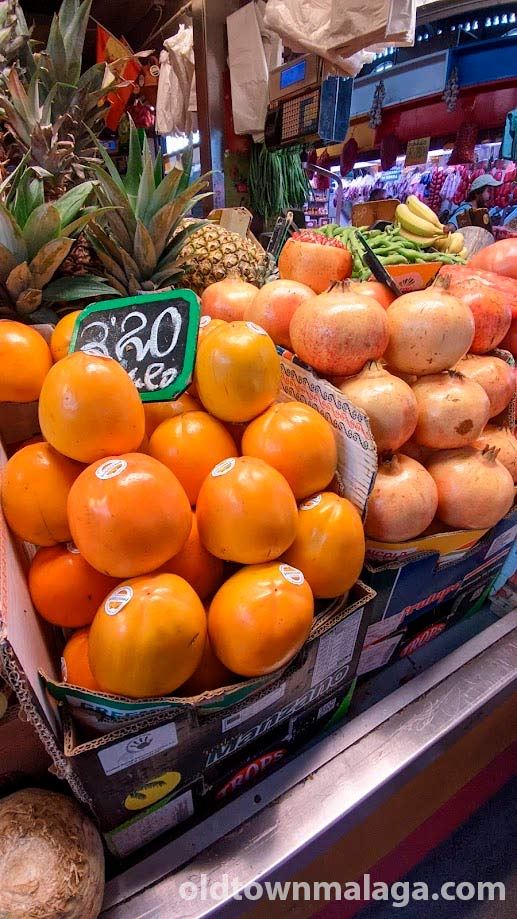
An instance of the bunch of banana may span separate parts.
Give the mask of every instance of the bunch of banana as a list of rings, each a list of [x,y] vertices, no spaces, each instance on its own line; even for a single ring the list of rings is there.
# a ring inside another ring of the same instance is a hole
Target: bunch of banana
[[[396,218],[400,226],[400,233],[409,240],[424,248],[433,247],[440,248],[437,244],[445,239],[448,234],[446,229],[440,222],[436,214],[415,196],[411,194],[405,204],[399,204],[396,209]]]

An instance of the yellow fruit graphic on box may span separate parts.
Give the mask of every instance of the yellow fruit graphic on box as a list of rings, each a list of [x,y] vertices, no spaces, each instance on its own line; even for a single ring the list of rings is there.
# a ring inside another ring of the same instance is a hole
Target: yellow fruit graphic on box
[[[159,801],[175,789],[181,781],[181,773],[174,771],[170,771],[150,780],[139,789],[132,792],[126,797],[124,804],[127,810],[134,811],[144,809]]]

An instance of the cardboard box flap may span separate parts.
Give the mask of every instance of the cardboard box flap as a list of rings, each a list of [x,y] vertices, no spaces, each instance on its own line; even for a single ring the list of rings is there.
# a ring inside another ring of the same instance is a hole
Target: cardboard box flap
[[[285,401],[294,400],[313,406],[335,429],[338,451],[338,466],[336,475],[339,493],[351,501],[364,518],[367,501],[373,486],[377,469],[377,453],[371,432],[367,416],[344,397],[340,391],[328,382],[320,378],[310,369],[284,351],[281,358],[282,392],[280,398]]]
[[[371,540],[367,540],[366,560],[374,565],[386,563],[395,565],[410,556],[419,556],[430,553],[436,553],[442,560],[449,555],[465,552],[473,548],[487,532],[487,529],[439,532],[421,536],[416,539],[401,543],[390,543]]]

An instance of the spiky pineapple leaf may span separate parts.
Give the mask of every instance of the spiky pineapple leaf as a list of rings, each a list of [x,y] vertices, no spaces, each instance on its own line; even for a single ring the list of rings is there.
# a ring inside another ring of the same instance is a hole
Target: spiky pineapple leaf
[[[31,170],[27,169],[22,176],[18,185],[15,197],[11,207],[13,215],[20,228],[23,229],[30,215],[34,209],[44,203],[44,197],[43,182],[37,177],[35,177]]]
[[[83,212],[82,215],[62,229],[69,236],[76,236],[87,226],[91,223],[93,219],[106,213],[112,212],[112,207],[100,208],[92,207],[90,208],[83,208]]]
[[[59,13],[67,52],[67,60],[68,80],[76,84],[80,77],[82,56],[87,26],[90,13],[92,0],[84,0],[79,4],[74,0],[63,0]]]
[[[145,142],[142,157],[142,170],[134,209],[135,215],[137,218],[145,219],[148,206],[155,189],[153,165],[148,145]]]
[[[116,261],[102,248],[99,246],[95,248],[96,254],[105,270],[105,274],[116,278],[120,284],[126,284],[127,280],[125,273]]]
[[[129,237],[129,246],[136,230],[136,221],[128,197],[123,188],[121,189],[117,182],[112,178],[111,174],[107,173],[99,166],[93,164],[89,167],[99,181],[97,192],[100,202],[104,206],[112,206],[119,209],[120,218],[124,224]]]
[[[16,260],[12,253],[3,245],[0,245],[0,282],[4,284],[9,274],[16,265]]]
[[[205,225],[203,220],[198,223],[190,224],[174,235],[158,264],[158,268],[162,270],[167,266],[169,266],[175,262],[182,250],[188,237],[198,230],[201,226]]]
[[[178,266],[174,267],[169,266],[158,272],[153,275],[153,280],[157,287],[157,288],[161,288],[165,286],[172,285],[178,281],[184,273],[184,269]]]
[[[58,15],[56,13],[52,19],[51,25],[46,47],[46,52],[52,62],[53,71],[53,75],[56,80],[60,82],[66,82],[68,74],[66,49],[65,48],[64,39]]]
[[[49,241],[58,237],[61,226],[61,222],[59,212],[53,204],[45,203],[34,210],[28,219],[23,229],[23,234],[27,247],[28,258],[32,259],[43,246]]]
[[[163,172],[163,159],[162,152],[160,149],[155,159],[154,170],[154,178],[155,188],[157,188],[164,177]]]
[[[179,192],[184,192],[189,185],[191,176],[193,157],[193,145],[189,144],[187,148],[183,153],[181,158],[182,162],[182,175],[180,179]]]
[[[21,231],[19,227],[9,211],[4,205],[0,203],[0,245],[2,245],[12,253],[17,263],[27,259],[27,247]]]
[[[144,280],[149,280],[156,266],[157,258],[156,250],[151,237],[145,226],[141,220],[137,220],[137,227],[135,235],[133,252],[135,260],[140,270],[140,272]]]
[[[174,201],[161,208],[149,223],[149,232],[154,244],[158,260],[160,259],[168,243],[177,223],[178,217],[178,211],[177,202]]]
[[[26,314],[31,314],[39,307],[42,301],[42,290],[30,288],[22,292],[16,300],[16,308],[19,313]]]
[[[119,297],[119,292],[96,276],[90,275],[86,275],[79,277],[69,277],[56,279],[46,286],[44,292],[44,297],[46,301],[56,302],[57,301],[70,301],[102,296],[110,297],[112,296]]]
[[[115,277],[106,272],[106,280],[120,295],[124,297],[128,295],[128,289],[127,291],[126,280],[122,283]]]
[[[114,163],[105,148],[101,145],[93,132],[87,126],[87,130],[93,142],[93,144],[102,160],[105,168],[115,184],[124,195],[125,192],[125,188],[123,180]]]
[[[30,268],[25,260],[14,268],[10,273],[6,281],[6,287],[13,301],[16,301],[25,290],[34,285]]]
[[[182,174],[181,170],[176,167],[169,171],[157,186],[150,200],[146,215],[147,222],[164,206],[169,203],[175,198],[176,194]]]
[[[72,222],[81,209],[94,188],[94,183],[90,180],[72,188],[53,203],[59,213],[61,221],[61,228],[66,229],[68,224]]]
[[[27,166],[30,154],[27,152],[13,172],[4,179],[0,185],[0,199],[4,200],[5,196],[5,203],[9,204],[11,200],[13,200],[20,180]]]
[[[139,135],[132,119],[130,117],[129,153],[128,151],[127,169],[124,184],[127,196],[130,202],[133,212],[135,211],[138,192],[143,169],[144,159]]]
[[[66,237],[62,237],[57,239],[52,240],[42,247],[30,263],[29,267],[32,274],[34,287],[42,288],[50,282],[55,273],[69,253],[72,247],[74,240]]]

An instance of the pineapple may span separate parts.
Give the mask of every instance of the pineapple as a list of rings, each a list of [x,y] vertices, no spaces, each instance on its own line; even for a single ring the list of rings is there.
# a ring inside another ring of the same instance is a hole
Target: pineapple
[[[72,184],[85,179],[85,165],[96,156],[92,134],[101,130],[104,114],[108,107],[107,96],[118,83],[105,64],[96,64],[81,75],[82,54],[92,0],[63,0],[59,13],[54,16],[47,44],[42,52],[34,52],[23,21],[19,28],[25,37],[18,61],[12,60],[16,42],[13,33],[12,19],[5,14],[6,25],[0,32],[0,41],[5,35],[3,52],[0,56],[2,79],[0,83],[0,111],[2,120],[22,155],[29,153],[29,163],[42,170],[47,191],[51,197],[58,197]],[[7,0],[11,12],[18,7]]]
[[[97,181],[96,190],[99,205],[111,209],[95,220],[86,231],[87,238],[103,266],[106,279],[123,296],[132,296],[142,291],[152,291],[175,285],[183,274],[178,264],[178,256],[187,238],[200,225],[195,221],[180,229],[180,221],[196,202],[210,194],[204,191],[208,185],[207,177],[202,177],[189,186],[188,181],[190,170],[184,158],[184,169],[174,169],[162,179],[162,160],[159,154],[154,167],[147,142],[141,147],[137,130],[131,120],[127,172],[124,178],[120,176],[108,153],[97,143],[98,152],[104,163],[104,168],[91,164],[90,169]]]
[[[16,63],[23,73],[26,69],[31,60],[30,39],[30,31],[25,20],[23,12],[17,0],[1,0],[0,5],[0,83],[5,84],[11,67]]]
[[[4,197],[0,204],[0,317],[18,318],[24,321],[48,321],[55,318],[46,305],[59,301],[70,301],[86,298],[116,295],[116,291],[96,277],[57,279],[53,278],[73,246],[74,238],[99,212],[98,208],[85,205],[95,186],[91,181],[74,187],[54,203],[45,202],[42,178],[22,161],[15,171],[0,187],[0,196]]]
[[[267,261],[264,252],[260,250],[251,242],[237,234],[212,223],[205,223],[191,234],[180,252],[180,262],[185,268],[182,283],[200,295],[208,285],[230,276],[237,276],[248,282],[260,286],[269,278]]]

